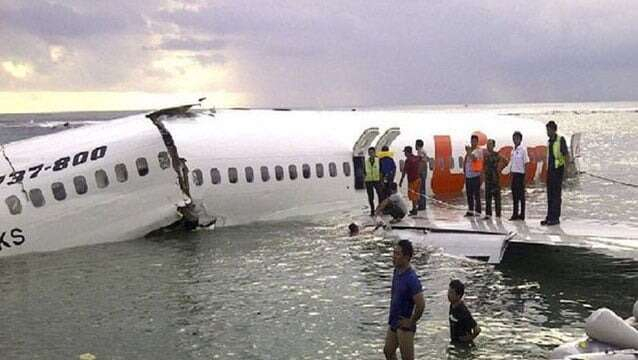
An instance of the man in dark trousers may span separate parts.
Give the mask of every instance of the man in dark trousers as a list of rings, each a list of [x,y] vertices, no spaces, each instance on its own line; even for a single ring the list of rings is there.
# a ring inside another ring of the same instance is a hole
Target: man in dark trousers
[[[547,134],[549,139],[547,149],[548,153],[547,180],[546,179],[547,189],[548,209],[546,219],[541,221],[541,225],[556,225],[560,223],[561,208],[562,202],[562,185],[564,174],[565,166],[568,162],[569,158],[569,153],[565,138],[557,134],[557,124],[553,121],[549,121],[546,125]]]
[[[375,217],[374,208],[375,210],[374,199],[374,193],[376,192],[378,199],[381,199],[380,174],[380,167],[379,160],[376,156],[376,150],[373,146],[368,149],[368,154],[369,156],[367,160],[365,160],[364,173],[365,178],[364,178],[370,209],[370,215]]]
[[[485,220],[490,219],[492,215],[492,198],[494,199],[495,207],[495,214],[497,218],[501,218],[501,201],[500,178],[500,174],[503,166],[504,160],[502,156],[498,152],[494,151],[495,145],[495,140],[490,138],[487,142],[487,152],[485,156],[484,167],[485,190],[486,212]]]
[[[525,194],[525,180],[526,166],[530,161],[526,147],[521,144],[523,136],[519,131],[515,131],[512,136],[513,142],[515,146],[512,150],[506,172],[511,173],[511,188],[513,200],[513,214],[509,220],[513,221],[518,220],[525,220],[525,207],[526,203]]]
[[[384,199],[392,194],[390,187],[394,182],[396,171],[396,164],[393,158],[393,152],[389,151],[388,146],[383,146],[380,153],[377,154],[380,160],[380,165],[381,185]]]
[[[465,215],[468,217],[481,215],[481,202],[480,198],[481,178],[483,163],[483,153],[482,149],[478,148],[478,135],[471,135],[471,146],[465,146],[466,153],[464,163],[465,184],[468,206],[468,210]]]
[[[427,185],[428,163],[428,158],[427,154],[424,149],[424,143],[422,139],[417,139],[415,143],[415,148],[418,156],[420,160],[419,167],[419,173],[421,181],[420,186],[420,196],[418,204],[418,211],[426,210]]]

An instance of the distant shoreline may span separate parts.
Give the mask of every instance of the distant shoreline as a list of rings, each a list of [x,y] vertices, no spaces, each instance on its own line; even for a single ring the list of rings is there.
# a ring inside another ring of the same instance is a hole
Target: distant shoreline
[[[542,110],[553,109],[557,111],[607,111],[611,110],[638,111],[638,100],[635,101],[564,102],[519,103],[451,104],[407,105],[376,105],[343,107],[345,106],[325,107],[321,108],[317,107],[284,107],[288,109],[299,111],[329,111],[350,110],[355,109],[361,111],[378,111],[382,110],[407,111],[440,111],[449,110],[453,111],[466,110],[529,110],[521,114],[532,113],[539,113],[531,110]],[[149,112],[153,109],[139,109],[135,110],[93,110],[71,111],[39,112],[18,112],[0,113],[1,117],[11,116],[44,115],[54,114],[58,116],[60,115],[95,114],[132,114]],[[236,108],[240,108],[250,110],[267,110],[277,108],[282,108],[282,106],[268,107],[259,106],[257,107],[233,107],[217,107],[218,110],[223,110]],[[168,104],[167,107],[173,106],[177,104]],[[202,108],[209,108],[207,105]]]

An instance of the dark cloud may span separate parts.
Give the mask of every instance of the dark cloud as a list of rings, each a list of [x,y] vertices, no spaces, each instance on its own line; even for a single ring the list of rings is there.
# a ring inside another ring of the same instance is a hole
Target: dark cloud
[[[217,39],[199,39],[187,37],[183,38],[170,38],[162,40],[162,41],[159,47],[165,50],[179,50],[202,51],[207,51],[220,49],[225,46],[225,41]]]
[[[5,26],[31,34],[43,37],[65,37],[74,38],[116,33],[125,33],[131,29],[132,25],[142,22],[142,18],[137,14],[123,13],[125,14],[80,12],[71,7],[58,3],[43,1],[19,1],[15,7],[1,7],[0,16]]]
[[[36,62],[36,70],[45,69],[49,75],[42,78],[48,87],[134,90],[159,88],[171,90],[167,73],[150,67],[151,61],[176,51],[195,59],[201,66],[221,66],[232,75],[224,85],[226,91],[250,94],[254,106],[319,106],[548,101],[637,100],[638,56],[638,8],[633,0],[583,1],[576,3],[542,0],[536,1],[466,0],[317,2],[308,0],[225,0],[210,2],[189,0],[153,1],[141,2],[118,0],[103,2],[73,0],[57,3],[41,1],[12,2],[0,0],[0,58]],[[75,61],[64,70],[46,58],[53,37],[75,55]],[[20,87],[20,82],[11,80],[12,88]]]

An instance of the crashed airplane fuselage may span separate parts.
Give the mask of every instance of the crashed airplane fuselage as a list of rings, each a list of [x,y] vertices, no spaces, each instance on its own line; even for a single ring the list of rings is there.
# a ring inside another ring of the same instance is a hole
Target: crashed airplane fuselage
[[[546,138],[543,124],[530,120],[486,114],[469,114],[434,112],[362,111],[284,111],[254,110],[194,111],[185,106],[105,122],[3,145],[0,166],[0,257],[38,251],[51,251],[70,247],[134,239],[187,219],[191,225],[202,224],[232,225],[310,214],[342,207],[350,208],[363,203],[361,160],[368,146],[388,144],[398,165],[404,145],[413,145],[418,137],[425,141],[427,151],[432,157],[428,179],[429,194],[457,193],[463,190],[462,155],[472,133],[479,134],[481,144],[488,138],[495,138],[502,154],[509,155],[512,133],[516,130],[523,132],[532,160],[528,169],[528,182],[541,181],[546,170],[544,149]]]

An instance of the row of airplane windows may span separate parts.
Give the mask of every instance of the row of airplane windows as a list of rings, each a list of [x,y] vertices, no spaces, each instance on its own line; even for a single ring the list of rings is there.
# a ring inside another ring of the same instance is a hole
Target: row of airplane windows
[[[210,171],[210,177],[211,183],[216,185],[222,183],[222,175],[219,169],[213,167]],[[202,170],[196,169],[191,172],[194,185],[199,186],[203,185],[204,181],[204,176]],[[228,182],[232,184],[238,183],[239,179],[238,169],[231,166],[228,170]],[[244,168],[244,178],[247,183],[253,183],[255,179],[254,169],[249,166]],[[262,182],[267,182],[271,180],[270,170],[266,165],[259,168]],[[288,165],[288,178],[295,181],[299,176],[296,165]],[[301,174],[303,178],[308,179],[312,176],[311,166],[308,164],[301,165]],[[275,180],[280,181],[284,180],[284,168],[278,164],[274,169]],[[315,166],[315,174],[317,178],[322,178],[325,176],[324,165],[318,162]],[[338,177],[336,162],[330,162],[328,165],[328,175],[331,177]],[[351,174],[351,170],[350,163],[344,162],[342,166],[343,174],[348,178]]]
[[[45,196],[40,188],[33,188],[28,191],[29,198],[34,207],[39,208],[46,204]],[[22,211],[22,204],[18,196],[12,195],[4,199],[11,215],[19,215]],[[89,190],[87,179],[81,175],[73,177],[73,184],[76,194],[81,195],[86,194]],[[52,197],[59,202],[67,199],[67,192],[62,182],[56,182],[51,185]],[[116,182],[123,183],[129,180],[128,170],[125,164],[121,163],[114,166]],[[95,172],[95,183],[98,189],[106,188],[110,184],[108,175],[105,170],[101,169]],[[135,162],[138,175],[143,177],[149,174],[149,166],[145,157],[139,157]],[[158,157],[159,166],[163,170],[170,168],[170,159],[167,152],[159,152]],[[204,182],[203,173],[200,169],[196,169],[191,172],[193,184],[200,187]],[[210,173],[212,184],[220,184],[222,180],[221,171],[216,168],[211,168]],[[237,168],[232,167],[228,169],[228,181],[232,184],[238,183],[239,178]],[[254,172],[252,167],[244,167],[245,182],[254,183]],[[261,180],[265,182],[270,181],[270,174],[268,166],[260,166]],[[298,178],[297,165],[288,165],[288,176],[291,181]],[[284,178],[284,168],[278,165],[274,167],[276,180],[281,182]],[[303,164],[301,168],[303,178],[307,179],[311,177],[311,169],[309,164]],[[330,177],[337,177],[337,165],[331,161],[328,165],[328,173]],[[318,178],[324,178],[324,165],[318,162],[315,166],[315,173]],[[348,178],[351,174],[350,163],[344,162],[342,167],[343,173]]]

